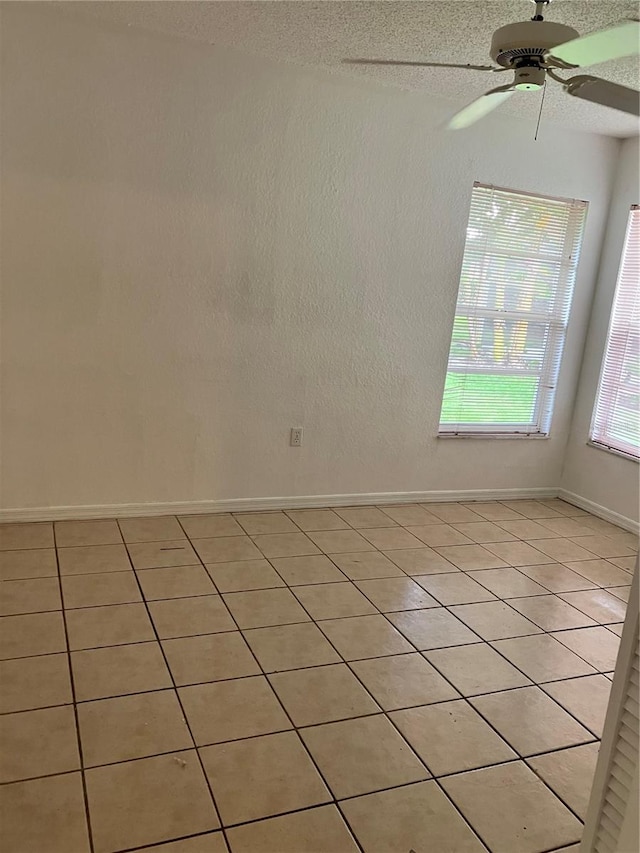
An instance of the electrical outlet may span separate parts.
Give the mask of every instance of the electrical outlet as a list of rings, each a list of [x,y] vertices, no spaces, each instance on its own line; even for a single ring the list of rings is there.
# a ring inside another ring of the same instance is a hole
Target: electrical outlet
[[[301,428],[291,428],[290,433],[290,446],[295,447],[300,447],[302,444],[303,433],[303,429]]]

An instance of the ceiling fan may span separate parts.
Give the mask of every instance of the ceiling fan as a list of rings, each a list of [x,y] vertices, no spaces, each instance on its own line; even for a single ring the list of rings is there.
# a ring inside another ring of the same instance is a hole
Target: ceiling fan
[[[569,95],[636,115],[640,115],[640,92],[590,75],[580,75],[566,79],[558,75],[558,70],[570,70],[640,53],[640,21],[627,21],[612,27],[582,36],[571,27],[557,23],[545,21],[542,12],[552,0],[532,0],[536,7],[532,20],[502,26],[492,34],[490,56],[498,66],[397,60],[355,59],[342,60],[348,64],[397,66],[463,68],[476,71],[495,72],[513,71],[515,76],[512,82],[486,92],[453,116],[448,124],[448,129],[461,129],[470,126],[498,107],[516,91],[538,90],[544,86],[547,76],[561,84]]]

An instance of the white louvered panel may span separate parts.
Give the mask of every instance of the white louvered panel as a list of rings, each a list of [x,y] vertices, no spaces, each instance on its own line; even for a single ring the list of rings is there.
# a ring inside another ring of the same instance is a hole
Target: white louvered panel
[[[617,662],[592,794],[585,824],[584,836],[580,847],[581,853],[638,853],[640,846],[638,835],[638,769],[640,742],[639,690],[640,678],[638,591],[638,569],[636,565],[628,611],[622,634],[619,658]]]

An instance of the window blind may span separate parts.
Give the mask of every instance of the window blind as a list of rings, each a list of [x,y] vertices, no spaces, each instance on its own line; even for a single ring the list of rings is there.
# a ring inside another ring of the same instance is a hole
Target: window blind
[[[587,208],[586,201],[554,198],[474,183],[440,422],[440,435],[481,434],[544,435],[548,433]]]
[[[591,438],[594,443],[638,458],[640,454],[640,208],[636,205],[631,208],[619,271],[591,428]]]

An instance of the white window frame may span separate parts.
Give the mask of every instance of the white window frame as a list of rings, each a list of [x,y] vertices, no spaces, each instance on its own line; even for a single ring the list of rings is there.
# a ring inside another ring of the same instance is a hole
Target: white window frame
[[[632,237],[640,235],[640,205],[632,205],[628,217],[624,243],[619,267],[606,340],[589,434],[589,444],[593,447],[611,452],[636,461],[640,460],[640,448],[610,434],[609,426],[615,411],[615,402],[618,394],[623,388],[623,378],[619,374],[620,361],[618,355],[619,347],[625,347],[628,340],[633,334],[640,335],[640,319],[637,300],[637,289],[634,294],[633,288],[640,288],[640,282],[629,267],[637,266],[640,248],[631,245]],[[614,336],[618,339],[619,346],[613,349],[612,344]]]
[[[519,375],[532,375],[540,378],[540,389],[537,394],[535,411],[531,424],[513,423],[494,423],[454,424],[440,421],[438,433],[439,438],[548,438],[558,377],[565,339],[588,207],[587,201],[550,196],[474,182],[468,225],[472,228],[474,213],[474,203],[482,204],[479,193],[497,193],[535,199],[538,204],[548,201],[566,204],[569,210],[566,232],[564,236],[564,253],[559,265],[562,278],[555,290],[553,311],[547,312],[490,309],[467,305],[461,302],[459,289],[455,317],[509,320],[543,323],[547,328],[548,335],[541,367],[530,371],[518,370]],[[475,371],[484,375],[503,375],[503,370],[484,367]],[[468,241],[465,241],[465,252],[461,272],[461,287],[467,256]],[[451,371],[451,349],[447,366],[447,376]],[[514,251],[512,256],[522,258],[524,254]],[[468,369],[467,376],[474,371]]]

